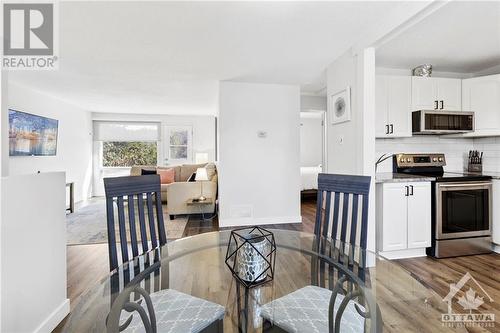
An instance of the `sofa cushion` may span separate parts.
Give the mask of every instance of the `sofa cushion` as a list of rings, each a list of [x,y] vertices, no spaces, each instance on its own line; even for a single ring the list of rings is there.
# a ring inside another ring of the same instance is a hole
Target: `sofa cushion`
[[[152,170],[143,168],[142,170],[141,168],[141,175],[153,175],[157,173],[156,170]]]
[[[133,176],[140,176],[141,174],[142,169],[152,170],[156,170],[156,167],[152,166],[132,166],[131,168],[130,175]]]
[[[160,176],[160,180],[161,184],[169,184],[174,182],[175,180],[175,170],[172,168],[167,169],[159,168],[157,170],[157,174],[161,175]]]
[[[216,167],[214,163],[209,163],[207,164],[206,164],[205,168],[207,172],[207,176],[209,180],[213,180],[213,178],[216,174]]]
[[[205,163],[203,164],[183,164],[181,167],[181,171],[180,180],[178,181],[183,181],[181,182],[187,181],[192,174],[196,172],[197,169],[205,166],[207,164]]]

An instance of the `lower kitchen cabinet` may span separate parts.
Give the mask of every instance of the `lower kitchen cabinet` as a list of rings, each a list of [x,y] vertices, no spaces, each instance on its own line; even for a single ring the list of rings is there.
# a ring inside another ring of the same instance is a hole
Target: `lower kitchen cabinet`
[[[420,182],[404,183],[397,182],[377,184],[377,250],[381,253],[389,258],[397,258],[417,256],[425,254],[425,248],[431,246],[431,182]]]

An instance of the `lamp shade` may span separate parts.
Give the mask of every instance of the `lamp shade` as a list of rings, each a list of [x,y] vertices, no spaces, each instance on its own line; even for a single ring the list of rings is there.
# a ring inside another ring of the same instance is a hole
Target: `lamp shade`
[[[195,182],[196,181],[204,181],[209,180],[208,177],[206,168],[198,168],[196,172]]]

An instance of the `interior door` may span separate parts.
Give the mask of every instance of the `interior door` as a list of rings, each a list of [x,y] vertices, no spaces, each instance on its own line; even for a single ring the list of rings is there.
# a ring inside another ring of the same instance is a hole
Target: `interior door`
[[[192,163],[192,126],[165,126],[163,139],[164,145],[164,165],[172,165],[188,163]]]

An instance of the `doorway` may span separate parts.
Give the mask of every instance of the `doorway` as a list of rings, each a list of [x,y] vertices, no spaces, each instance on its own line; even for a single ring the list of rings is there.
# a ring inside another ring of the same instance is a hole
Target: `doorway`
[[[326,171],[325,160],[326,162],[326,132],[325,134],[326,115],[326,111],[304,111],[300,113],[300,165],[301,187],[301,199],[316,198],[317,190],[317,179],[319,173]]]

